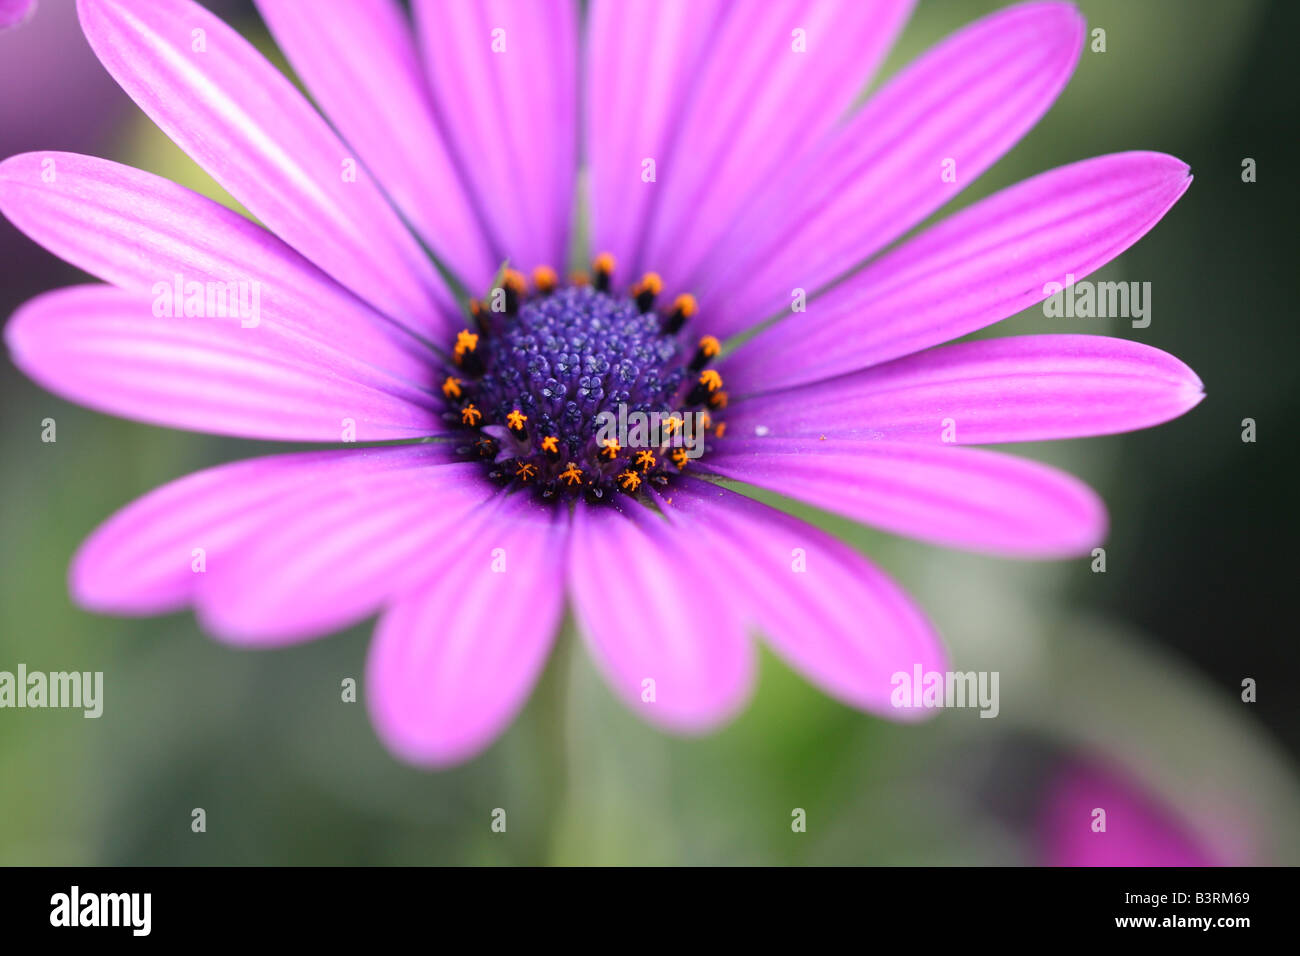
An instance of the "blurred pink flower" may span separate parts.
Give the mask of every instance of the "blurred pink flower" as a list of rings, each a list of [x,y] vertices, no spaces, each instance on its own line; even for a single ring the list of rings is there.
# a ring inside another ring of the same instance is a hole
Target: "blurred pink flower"
[[[36,8],[36,0],[0,0],[0,30],[18,26],[30,17]]]
[[[1190,867],[1219,865],[1178,818],[1172,808],[1161,805],[1119,775],[1090,765],[1074,764],[1058,776],[1051,785],[1043,805],[1041,829],[1046,865],[1075,867],[1126,866]],[[1093,828],[1097,810],[1104,811],[1104,832]]]

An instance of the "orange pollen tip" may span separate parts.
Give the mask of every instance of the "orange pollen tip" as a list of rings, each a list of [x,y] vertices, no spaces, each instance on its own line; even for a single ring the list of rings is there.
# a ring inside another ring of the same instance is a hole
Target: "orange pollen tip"
[[[711,405],[716,408],[726,408],[728,403],[728,393],[724,391],[718,391],[711,395],[709,400]]]
[[[475,350],[479,339],[479,335],[471,332],[467,329],[458,332],[456,349],[461,352]]]
[[[507,414],[507,421],[508,427],[515,430],[521,429],[527,420],[527,416],[522,414],[518,408]]]
[[[630,470],[625,470],[617,476],[620,484],[626,491],[635,492],[639,487],[641,483],[641,476]]]
[[[607,252],[603,252],[596,257],[593,264],[593,270],[599,273],[612,274],[615,268],[616,261],[613,255]]]
[[[683,420],[678,415],[672,415],[663,422],[666,434],[671,435],[675,433],[683,424]]]
[[[586,273],[580,272],[574,272],[570,274],[569,281],[570,285],[577,287],[584,287],[588,285],[590,281],[590,277]]]
[[[703,385],[711,392],[715,392],[722,386],[722,379],[719,373],[713,369],[708,369],[701,373],[699,380],[699,384]]]
[[[697,311],[697,304],[693,295],[685,293],[678,296],[674,301],[674,310],[686,317],[692,316]]]
[[[526,462],[520,462],[516,470],[516,476],[526,481],[535,476],[536,472],[536,468],[533,464]]]
[[[672,458],[679,470],[685,469],[690,457],[684,449],[677,449],[672,454]]]
[[[656,460],[654,454],[648,450],[642,450],[636,454],[635,464],[640,465],[645,472],[655,465]]]
[[[566,470],[557,477],[564,480],[571,486],[575,484],[581,484],[582,478],[582,472],[574,462],[569,462]]]
[[[462,394],[461,385],[463,381],[453,376],[448,376],[442,385],[442,392],[446,397],[453,398],[459,397]]]
[[[541,442],[541,448],[545,451],[554,453],[558,451],[558,436],[545,436]]]
[[[481,413],[474,404],[470,403],[461,411],[462,423],[469,425],[476,425],[481,421],[482,417]]]
[[[548,266],[538,266],[532,271],[533,280],[535,287],[544,292],[549,292],[555,289],[558,284],[558,276],[555,270]]]
[[[651,272],[647,272],[633,290],[638,293],[647,292],[657,295],[662,291],[663,283],[661,278],[657,273]]]
[[[724,437],[726,428],[726,422],[720,422],[717,426],[715,431],[716,437],[720,438]]]
[[[611,438],[605,440],[603,449],[601,453],[604,454],[611,460],[617,457],[622,447],[617,440]]]
[[[715,336],[704,336],[699,343],[699,350],[707,357],[715,357],[720,351],[720,342]]]
[[[504,287],[518,294],[524,294],[527,289],[527,282],[525,276],[517,270],[511,269],[506,269],[503,276],[502,283]]]

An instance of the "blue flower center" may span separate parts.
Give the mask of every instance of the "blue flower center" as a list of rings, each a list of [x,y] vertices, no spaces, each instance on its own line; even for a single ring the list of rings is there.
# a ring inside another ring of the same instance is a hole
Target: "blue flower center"
[[[478,330],[461,332],[454,351],[455,367],[442,386],[450,406],[448,416],[475,438],[463,450],[486,460],[492,480],[534,488],[543,498],[583,495],[591,500],[609,500],[617,492],[637,494],[646,482],[665,484],[705,450],[705,438],[720,435],[715,411],[726,402],[717,373],[703,368],[718,351],[717,340],[707,336],[693,352],[682,342],[681,327],[694,312],[694,299],[679,296],[671,312],[659,313],[652,308],[661,283],[649,274],[625,296],[610,291],[611,259],[600,257],[591,283],[559,287],[549,269],[535,272],[533,295],[522,275],[510,271],[485,304],[471,304]]]

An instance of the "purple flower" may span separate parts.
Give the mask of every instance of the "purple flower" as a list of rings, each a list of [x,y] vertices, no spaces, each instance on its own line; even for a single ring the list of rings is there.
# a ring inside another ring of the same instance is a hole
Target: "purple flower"
[[[759,486],[908,537],[1007,556],[1057,558],[1085,554],[1104,538],[1104,506],[1086,486],[1051,467],[966,445],[1110,434],[1166,422],[1199,402],[1202,383],[1177,359],[1145,345],[1093,335],[1049,335],[942,345],[1045,299],[1045,285],[1091,274],[1153,227],[1191,182],[1186,164],[1156,152],[1109,155],[1057,169],[1006,190],[891,248],[1007,151],[1053,103],[1079,58],[1084,23],[1071,5],[1030,3],[987,17],[935,47],[854,112],[850,108],[904,24],[911,2],[592,2],[582,24],[576,3],[416,0],[414,32],[393,0],[335,0],[327,17],[297,0],[259,0],[262,16],[332,126],[242,38],[190,0],[78,0],[83,29],[102,63],[148,115],[261,222],[256,224],[157,176],[87,156],[33,152],[0,163],[0,210],[42,245],[108,283],[54,291],[25,304],[6,328],[15,363],[52,391],[90,407],[157,424],[250,438],[357,444],[233,463],[189,476],[148,494],[97,529],[72,563],[71,592],[84,607],[131,616],[193,607],[204,627],[228,642],[262,647],[296,642],[381,614],[368,665],[368,704],[382,739],[404,759],[431,766],[467,759],[491,742],[523,706],[568,606],[609,684],[645,719],[678,732],[704,732],[740,710],[754,682],[753,634],[834,697],[896,720],[924,715],[890,706],[893,674],[947,667],[939,637],[903,591],[855,549],[719,481]],[[588,196],[594,265],[588,275],[562,280],[579,194]],[[634,442],[602,434],[603,414],[665,411],[676,422]],[[448,276],[486,299],[468,304]]]
[[[1170,808],[1165,807],[1134,786],[1129,779],[1111,769],[1087,763],[1070,764],[1052,782],[1044,802],[1040,820],[1045,865],[1073,867],[1122,866],[1199,867],[1221,865]]]

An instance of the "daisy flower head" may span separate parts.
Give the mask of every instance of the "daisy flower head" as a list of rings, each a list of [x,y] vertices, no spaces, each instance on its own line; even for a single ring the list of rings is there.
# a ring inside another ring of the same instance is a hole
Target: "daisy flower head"
[[[146,616],[192,607],[205,630],[230,643],[265,648],[314,638],[378,614],[364,694],[379,736],[403,759],[429,767],[464,761],[491,743],[524,705],[568,608],[611,689],[649,722],[680,733],[703,733],[736,715],[754,686],[756,638],[833,697],[892,720],[923,716],[891,699],[893,674],[947,668],[940,637],[908,595],[862,553],[745,492],[757,487],[920,541],[1008,556],[1052,559],[1088,553],[1105,535],[1104,507],[1084,484],[1048,466],[971,445],[1115,434],[1176,418],[1202,398],[1200,380],[1180,361],[1147,345],[1096,335],[1041,335],[946,344],[1043,300],[1045,284],[1088,276],[1152,229],[1191,183],[1185,163],[1151,151],[1102,156],[1043,173],[904,238],[1011,148],[1051,105],[1077,64],[1085,24],[1069,3],[1013,5],[950,36],[854,106],[909,16],[909,0],[412,0],[410,19],[397,0],[256,0],[260,12],[315,105],[234,30],[192,0],[77,0],[83,31],[104,66],[146,114],[258,221],[144,171],[76,153],[29,153],[0,162],[0,211],[36,241],[104,282],[49,292],[23,305],[5,328],[13,362],[50,391],[93,408],[146,422],[251,439],[329,443],[333,448],[243,460],[190,475],[147,494],[96,529],[73,560],[69,586],[80,605],[106,613]]]

